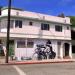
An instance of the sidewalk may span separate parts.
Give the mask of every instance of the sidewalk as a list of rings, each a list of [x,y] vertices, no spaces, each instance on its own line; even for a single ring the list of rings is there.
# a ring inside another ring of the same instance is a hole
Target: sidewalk
[[[62,63],[75,62],[75,59],[55,59],[43,60],[30,60],[18,61],[9,61],[9,63],[5,63],[5,62],[4,58],[3,60],[0,60],[0,65],[16,65],[29,64],[40,64],[53,63]]]

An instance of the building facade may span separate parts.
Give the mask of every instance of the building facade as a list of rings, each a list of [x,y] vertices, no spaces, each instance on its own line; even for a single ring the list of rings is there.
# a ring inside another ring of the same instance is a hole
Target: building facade
[[[48,40],[50,40],[52,45],[53,50],[56,54],[55,60],[56,59],[62,58],[60,59],[62,59],[66,57],[67,55],[70,58],[72,58],[72,52],[71,47],[72,49],[71,42],[71,35],[70,18],[66,17],[64,18],[48,15],[32,12],[26,11],[24,11],[20,9],[11,8],[11,18],[10,23],[11,21],[10,26],[10,47],[11,45],[14,51],[14,56],[18,59],[16,60],[21,60],[22,57],[31,57],[31,59],[35,51],[36,47],[37,44],[41,44],[45,45]],[[8,12],[8,8],[3,8],[1,9],[0,22],[0,41],[2,45],[3,43],[3,46],[6,46],[6,41],[7,25],[7,20]]]

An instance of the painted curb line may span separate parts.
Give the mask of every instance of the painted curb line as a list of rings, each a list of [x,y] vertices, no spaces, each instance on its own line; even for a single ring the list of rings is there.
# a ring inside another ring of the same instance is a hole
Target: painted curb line
[[[12,62],[14,61],[9,61],[9,63],[0,63],[0,65],[18,65],[31,64],[43,64],[56,63],[66,63],[75,62],[75,60],[59,60],[61,61],[57,60],[52,60],[54,61],[48,60],[50,61],[18,61]]]

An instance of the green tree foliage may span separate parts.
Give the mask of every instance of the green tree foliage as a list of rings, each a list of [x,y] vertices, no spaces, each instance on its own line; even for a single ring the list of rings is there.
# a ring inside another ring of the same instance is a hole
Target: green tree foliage
[[[72,25],[70,26],[75,27],[75,16],[70,16],[70,20]]]
[[[60,17],[65,18],[65,17],[64,13],[61,13],[57,16]]]
[[[71,27],[73,27],[74,29],[75,25],[75,16],[68,16],[66,17],[70,17]],[[65,17],[64,13],[61,13],[57,16],[60,17],[65,18]]]
[[[1,10],[2,6],[0,6],[0,16],[1,14]]]
[[[14,55],[14,51],[11,45],[9,48],[9,56],[10,56]]]

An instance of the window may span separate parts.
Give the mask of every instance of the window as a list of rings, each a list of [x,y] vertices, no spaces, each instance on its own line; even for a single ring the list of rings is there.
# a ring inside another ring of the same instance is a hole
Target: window
[[[34,22],[29,22],[29,26],[30,24],[32,27],[33,23]]]
[[[62,26],[56,25],[55,26],[55,31],[62,32]]]
[[[13,28],[14,22],[14,20],[10,20],[10,28]]]
[[[69,30],[69,26],[67,26],[67,30]]]
[[[25,44],[25,40],[18,40],[17,43],[17,48],[25,48],[26,47]]]
[[[42,23],[41,26],[41,30],[49,30],[50,26],[49,28],[49,24],[46,24]]]
[[[30,40],[25,41],[27,40],[18,40],[17,43],[17,48],[27,48],[25,47],[29,48],[33,48],[34,42]],[[27,42],[27,43],[26,44],[26,42]]]
[[[1,29],[6,29],[7,27],[7,19],[3,19],[2,21],[1,19]]]
[[[17,20],[16,19],[15,24],[16,29],[18,26],[18,28],[22,28],[22,21],[21,20]]]
[[[28,41],[27,44],[27,48],[33,48],[34,42],[30,41]]]
[[[61,45],[61,42],[57,42],[58,45]]]

